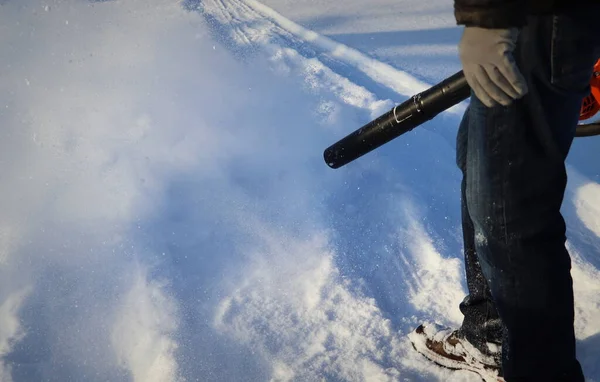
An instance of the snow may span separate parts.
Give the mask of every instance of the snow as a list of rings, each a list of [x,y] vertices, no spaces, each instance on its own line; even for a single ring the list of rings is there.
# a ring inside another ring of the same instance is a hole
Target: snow
[[[405,0],[372,0],[367,3],[362,1],[308,0],[292,1],[266,0],[261,2],[306,27],[337,42],[346,44],[380,61],[409,72],[415,77],[430,83],[436,83],[461,69],[457,59],[457,42],[460,36],[460,28],[456,27],[453,12],[453,2],[444,0],[423,1]]]
[[[430,364],[413,351],[405,335],[425,320],[456,326],[462,321],[458,305],[465,291],[461,254],[459,195],[460,175],[454,163],[456,129],[464,103],[341,169],[332,170],[323,162],[322,153],[327,146],[414,94],[460,70],[455,48],[461,31],[454,23],[451,4],[446,1],[214,0],[177,2],[160,0],[84,1],[0,0],[0,174],[0,379],[4,381],[56,380],[117,381],[264,381],[320,380],[385,381],[478,381],[471,373],[448,372]],[[575,283],[579,356],[589,380],[599,380],[600,280],[599,166],[592,162],[600,141],[587,137],[576,141],[569,162],[570,181],[564,204]]]

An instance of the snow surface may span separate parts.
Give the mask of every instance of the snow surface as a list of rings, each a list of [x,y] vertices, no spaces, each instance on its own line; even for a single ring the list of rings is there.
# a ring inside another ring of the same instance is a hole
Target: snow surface
[[[418,91],[460,70],[455,48],[461,31],[454,24],[451,5],[448,1],[214,0],[180,2],[159,0],[82,1],[0,0],[0,168],[0,381],[436,381],[478,381],[472,373],[451,373],[425,362],[408,344],[406,334],[424,319],[457,326],[462,318],[457,306],[466,291],[462,266],[459,203],[460,174],[454,164],[456,128],[464,105],[459,105],[408,134],[338,170],[329,169],[321,159],[324,148]],[[577,139],[569,160],[570,184],[564,203],[575,282],[579,356],[589,380],[600,380],[600,196],[600,167],[596,161],[600,139]]]

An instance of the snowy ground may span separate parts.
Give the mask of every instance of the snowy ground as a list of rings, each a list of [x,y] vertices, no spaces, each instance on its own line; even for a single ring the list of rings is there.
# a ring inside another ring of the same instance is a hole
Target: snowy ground
[[[322,160],[323,149],[404,99],[459,70],[455,47],[461,30],[453,24],[451,2],[403,0],[344,1],[320,0],[187,0],[183,2],[159,0],[83,1],[0,0],[0,210],[0,381],[478,381],[470,373],[449,373],[429,364],[413,352],[404,335],[424,319],[455,326],[462,320],[457,306],[466,291],[462,267],[458,196],[460,176],[454,164],[454,135],[464,104],[339,170],[329,169]],[[576,292],[579,356],[589,380],[600,381],[600,165],[592,160],[600,148],[600,139],[577,139],[569,161],[570,184],[563,210],[568,222]]]

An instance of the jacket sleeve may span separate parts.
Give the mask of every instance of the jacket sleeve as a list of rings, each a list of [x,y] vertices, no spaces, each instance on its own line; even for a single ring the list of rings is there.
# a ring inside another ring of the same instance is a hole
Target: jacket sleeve
[[[475,26],[485,28],[501,28],[518,27],[522,26],[526,23],[528,3],[527,0],[454,0],[454,14],[458,25]]]

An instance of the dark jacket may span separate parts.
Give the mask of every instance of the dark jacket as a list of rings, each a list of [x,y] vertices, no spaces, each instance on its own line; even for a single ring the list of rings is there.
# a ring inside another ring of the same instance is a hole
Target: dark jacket
[[[454,0],[454,11],[457,24],[468,26],[477,26],[487,28],[505,28],[514,26],[518,27],[525,24],[528,15],[537,14],[546,14],[554,12],[559,12],[567,7],[575,7],[582,6],[586,4],[600,4],[600,0]]]

